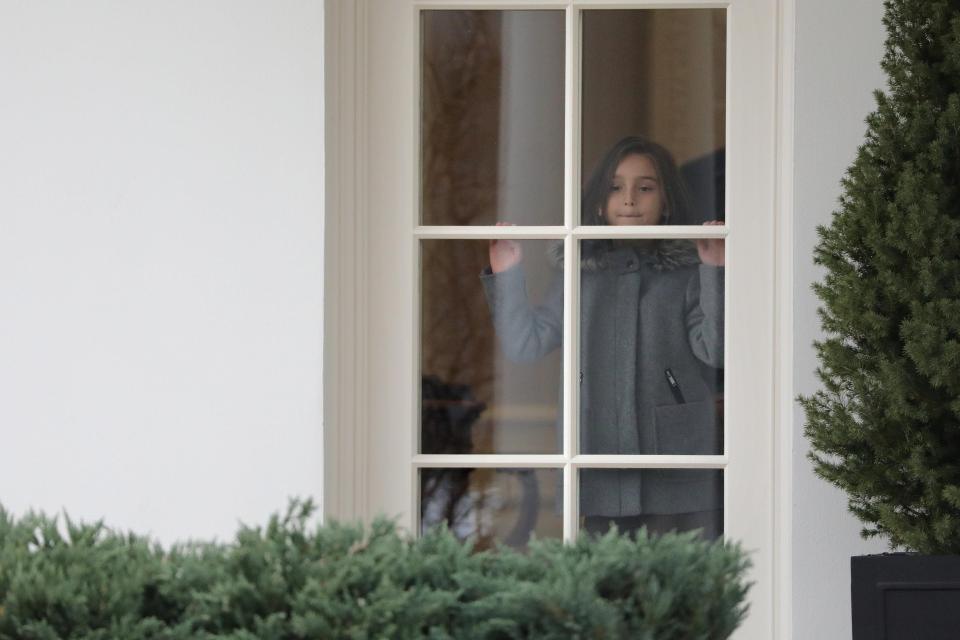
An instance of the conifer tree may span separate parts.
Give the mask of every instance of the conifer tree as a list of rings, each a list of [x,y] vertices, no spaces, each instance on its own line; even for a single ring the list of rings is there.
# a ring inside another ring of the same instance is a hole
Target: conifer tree
[[[881,66],[888,77],[888,90],[875,92],[877,109],[868,116],[866,139],[842,181],[842,196],[829,226],[820,227],[814,261],[825,268],[825,278],[813,288],[821,301],[820,316],[826,338],[816,343],[822,391],[800,400],[808,416],[806,429],[816,473],[849,493],[849,509],[864,523],[863,536],[886,536],[891,545],[928,553],[960,553],[960,94],[960,0],[885,0],[884,24],[888,32]]]

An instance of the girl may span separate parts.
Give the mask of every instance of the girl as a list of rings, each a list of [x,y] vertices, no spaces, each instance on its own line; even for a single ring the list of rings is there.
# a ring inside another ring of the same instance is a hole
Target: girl
[[[723,240],[698,240],[695,244],[682,240],[583,240],[581,248],[580,454],[722,454],[722,428],[717,417],[715,380],[723,362],[723,279],[724,249]],[[587,531],[603,532],[613,521],[621,531],[647,527],[650,532],[697,529],[708,539],[722,533],[722,475],[716,470],[625,470],[585,469],[580,472],[580,514]],[[585,224],[614,225],[684,224],[688,218],[685,190],[671,155],[663,147],[639,137],[627,137],[608,151],[586,184],[581,205]],[[563,275],[558,276],[541,306],[533,307],[526,296],[520,244],[510,240],[492,240],[489,247],[490,267],[481,277],[498,337],[508,359],[532,362],[560,346],[562,341]],[[563,246],[557,243],[550,251],[554,263],[562,272]]]

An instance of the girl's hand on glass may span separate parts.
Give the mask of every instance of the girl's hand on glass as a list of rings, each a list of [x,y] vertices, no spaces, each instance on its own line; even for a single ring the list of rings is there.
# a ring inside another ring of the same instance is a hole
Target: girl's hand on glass
[[[508,269],[518,264],[522,259],[522,250],[520,244],[514,240],[506,239],[491,239],[489,243],[489,255],[491,270],[495,273],[499,273]],[[513,223],[501,222],[497,222],[495,226],[514,226]]]
[[[725,262],[725,240],[721,238],[719,239],[698,239],[696,243],[699,256],[702,263],[713,266],[724,266]],[[703,226],[722,226],[725,222],[717,220],[703,222]]]

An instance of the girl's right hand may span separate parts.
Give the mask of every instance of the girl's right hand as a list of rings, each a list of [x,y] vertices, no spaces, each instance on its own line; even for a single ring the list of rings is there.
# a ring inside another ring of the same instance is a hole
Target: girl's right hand
[[[489,243],[489,255],[491,270],[496,274],[511,268],[521,262],[522,258],[522,250],[520,244],[514,240],[506,239],[491,239]],[[512,223],[502,222],[497,222],[495,226],[514,226]]]

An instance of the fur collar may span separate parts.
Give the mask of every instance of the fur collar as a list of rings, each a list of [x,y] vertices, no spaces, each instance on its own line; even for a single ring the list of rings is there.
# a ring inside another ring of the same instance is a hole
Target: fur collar
[[[689,266],[701,264],[694,242],[687,240],[637,240],[629,245],[638,256],[647,256],[650,261],[652,268],[656,271],[670,271]],[[581,256],[581,263],[583,271],[589,272],[602,270],[607,268],[606,256],[611,250],[597,243],[592,250]],[[561,270],[564,262],[564,246],[562,241],[557,241],[550,244],[547,251],[548,259],[551,265]]]

